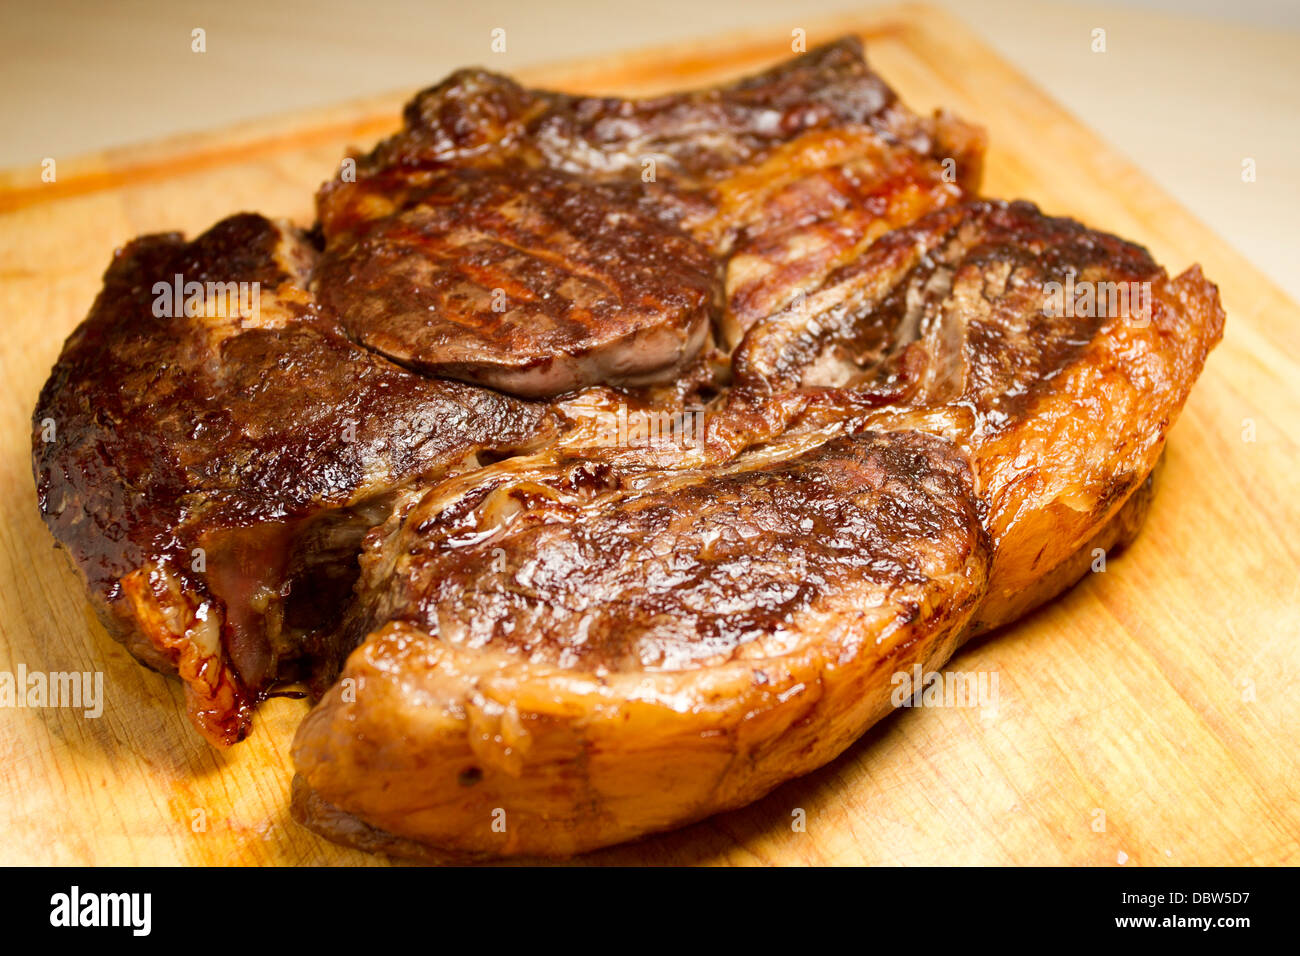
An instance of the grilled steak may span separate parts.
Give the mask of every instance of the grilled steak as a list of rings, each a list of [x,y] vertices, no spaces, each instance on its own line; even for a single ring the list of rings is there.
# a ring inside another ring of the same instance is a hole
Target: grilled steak
[[[634,386],[677,377],[705,343],[717,294],[714,261],[708,251],[679,230],[644,213],[621,191],[553,170],[457,169],[435,176],[420,201],[401,212],[385,216],[330,244],[316,276],[321,301],[360,342],[421,372],[478,382],[521,395],[545,397],[597,382]]]
[[[539,439],[548,422],[542,409],[496,393],[413,375],[351,342],[304,290],[316,253],[296,230],[252,214],[226,219],[189,244],[172,234],[138,239],[116,255],[91,314],[70,338],[36,406],[33,448],[39,505],[46,522],[83,572],[101,620],[140,660],[185,680],[191,718],[210,741],[228,745],[247,734],[253,704],[279,679],[330,675],[344,650],[329,641],[357,574],[355,556],[363,531],[384,518],[391,494],[411,481],[471,465],[477,452],[508,453]],[[246,294],[209,295],[210,284],[245,283]]]
[[[1195,268],[1171,282],[1142,248],[1020,204],[980,201],[940,210],[881,238],[807,297],[806,308],[782,311],[751,327],[734,356],[734,384],[707,425],[699,455],[666,470],[632,468],[591,455],[557,460],[553,454],[513,460],[439,484],[368,539],[353,626],[367,640],[343,670],[347,694],[335,688],[301,726],[295,747],[298,813],[323,832],[360,845],[450,859],[507,854],[565,855],[682,823],[753,800],[783,780],[829,761],[888,710],[894,673],[938,668],[970,634],[1008,621],[1078,580],[1095,547],[1120,547],[1132,537],[1149,501],[1149,480],[1171,423],[1223,326],[1216,293]],[[1124,300],[1091,309],[1053,308],[1051,282],[1079,290],[1125,288]],[[381,733],[406,742],[401,748],[374,748]],[[503,832],[490,825],[499,810],[511,821]],[[749,447],[733,456],[737,434]]]
[[[185,679],[193,720],[214,744],[242,738],[255,703],[281,681],[303,680],[320,699],[295,738],[294,815],[334,840],[434,860],[579,853],[740,805],[833,758],[889,710],[895,672],[939,668],[970,635],[1010,621],[1078,580],[1095,548],[1123,547],[1142,524],[1165,437],[1224,325],[1216,289],[1195,266],[1171,280],[1143,248],[1023,204],[976,199],[984,136],[956,118],[911,114],[845,39],[731,86],[641,101],[536,92],[483,70],[461,71],[412,100],[401,132],[351,161],[317,195],[318,226],[308,233],[249,214],[230,218],[188,244],[175,234],[140,238],[116,256],[90,315],[69,340],[35,410],[33,448],[41,512],[81,568],[104,623],[143,661]],[[224,310],[212,293],[227,288],[259,293]]]
[[[508,78],[466,70],[416,97],[407,110],[405,128],[322,188],[317,204],[326,247],[315,281],[321,299],[358,341],[422,372],[486,384],[520,395],[542,398],[593,384],[635,385],[674,380],[703,346],[713,317],[730,344],[761,309],[784,302],[880,233],[927,210],[955,202],[979,181],[982,133],[948,116],[924,120],[908,111],[866,65],[857,40],[844,40],[735,86],[641,101],[577,97],[523,89]]]
[[[997,626],[1027,609],[1021,598],[1037,579],[1068,557],[1141,485],[1156,463],[1167,433],[1210,350],[1221,338],[1224,319],[1215,287],[1194,267],[1172,281],[1143,248],[1064,219],[1043,216],[1032,204],[979,201],[935,212],[883,238],[807,297],[803,307],[777,313],[753,329],[732,358],[737,391],[842,390],[885,405],[863,419],[873,428],[925,414],[927,427],[955,441],[970,453],[988,530],[998,546],[988,595],[978,617],[981,627]],[[818,414],[839,417],[847,407],[833,397]]]
[[[725,467],[640,475],[624,488],[617,475],[587,475],[581,462],[539,473],[497,465],[468,487],[434,488],[377,547],[362,590],[375,621],[388,620],[350,659],[344,674],[355,693],[332,691],[302,725],[294,747],[302,810],[311,800],[346,809],[373,827],[450,855],[567,854],[629,838],[753,800],[779,782],[824,763],[887,710],[891,673],[944,660],[983,590],[988,554],[965,461],[945,442],[913,431],[836,439],[800,455],[782,447],[743,457]],[[492,829],[494,809],[506,811],[505,833]],[[374,739],[404,740],[402,747],[374,747]]]

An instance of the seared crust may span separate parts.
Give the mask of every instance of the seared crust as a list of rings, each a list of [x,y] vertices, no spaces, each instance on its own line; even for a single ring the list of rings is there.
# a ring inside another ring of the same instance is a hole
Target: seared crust
[[[581,97],[524,89],[508,78],[466,69],[418,95],[407,109],[405,128],[322,188],[317,204],[326,248],[317,280],[320,296],[359,341],[413,368],[537,398],[599,383],[632,386],[673,380],[700,350],[712,319],[730,346],[757,317],[780,305],[885,231],[931,209],[956,202],[978,183],[983,133],[946,116],[927,121],[908,111],[866,63],[857,40],[842,40],[735,85],[645,100]]]
[[[734,347],[752,326],[817,288],[836,269],[851,262],[879,236],[928,212],[959,202],[966,194],[935,157],[891,145],[870,129],[846,128],[808,134],[776,150],[752,171],[736,174],[719,188],[719,212],[696,230],[734,233],[725,278],[726,305],[722,335]]]
[[[839,387],[878,383],[887,375],[916,378],[903,353],[913,343],[923,350],[928,363],[914,403],[931,405],[954,398],[966,398],[995,420],[1013,418],[1035,387],[1050,387],[1050,373],[1077,358],[1108,319],[1128,320],[1128,314],[1107,316],[1106,309],[1062,309],[1060,316],[1049,315],[1049,283],[1073,281],[1079,290],[1105,282],[1149,284],[1165,274],[1141,246],[1089,229],[1072,220],[1044,216],[1032,203],[980,200],[933,212],[890,234],[835,271],[802,302],[769,314],[732,357],[737,385],[766,391],[802,387]]]
[[[890,709],[895,673],[941,667],[963,640],[1022,615],[1086,574],[1095,550],[1123,547],[1140,526],[1165,438],[1224,325],[1216,288],[1194,266],[1172,281],[1143,248],[1023,204],[976,199],[984,134],[948,116],[916,117],[865,64],[857,41],[841,41],[731,86],[635,102],[533,91],[484,71],[461,71],[409,104],[405,128],[320,189],[318,227],[309,234],[250,215],[232,217],[188,244],[176,235],[143,237],[118,254],[91,314],[69,340],[34,413],[33,453],[42,514],[80,566],[103,618],[140,659],[184,678],[193,720],[215,744],[241,739],[253,706],[278,680],[305,679],[325,694],[294,740],[294,815],[338,841],[437,860],[569,855],[685,823],[749,801],[832,758]],[[156,310],[157,295],[174,280],[260,289],[255,307]]]
[[[915,115],[866,63],[860,39],[845,37],[732,84],[644,99],[579,96],[525,89],[510,78],[478,69],[462,69],[416,96],[406,107],[403,130],[356,160],[355,184],[340,178],[322,190],[323,223],[329,233],[360,197],[369,197],[368,180],[447,165],[493,166],[519,158],[527,165],[545,166],[609,181],[643,182],[644,159],[653,157],[671,182],[696,188],[725,180],[805,133],[853,126],[872,130],[884,141],[923,155],[955,158],[955,177],[966,189],[976,189],[982,165],[983,138],[979,131],[943,113],[930,120]]]
[[[1222,337],[1224,317],[1216,289],[1195,266],[1172,281],[1143,248],[1066,219],[1047,217],[1030,203],[981,200],[937,211],[878,240],[856,260],[838,270],[799,307],[783,310],[754,327],[733,356],[734,380],[742,403],[792,390],[821,392],[810,413],[817,420],[855,415],[868,427],[922,427],[948,436],[970,453],[995,555],[987,599],[976,617],[984,629],[1008,622],[1023,608],[1021,596],[1101,528],[1154,468],[1170,428],[1211,350]],[[837,397],[845,392],[857,397],[857,408]]]
[[[928,436],[898,431],[887,435],[835,439],[798,458],[781,445],[755,451],[725,466],[623,475],[580,459],[551,469],[516,469],[508,462],[480,473],[477,481],[434,487],[363,554],[362,606],[366,633],[399,618],[417,626],[433,640],[479,649],[506,650],[532,662],[605,673],[690,669],[782,653],[833,606],[858,607],[864,578],[901,596],[912,585],[940,574],[946,548],[962,554],[978,551],[973,507],[961,501],[968,479],[963,461],[945,457]]]
[[[909,431],[837,439],[792,459],[666,476],[615,504],[596,498],[558,526],[532,511],[490,515],[496,525],[442,528],[421,508],[409,514],[398,550],[426,547],[394,577],[436,591],[424,607],[441,619],[388,622],[350,657],[339,684],[306,719],[295,740],[294,759],[307,788],[326,803],[386,832],[454,854],[570,854],[672,826],[751,801],[782,781],[830,760],[889,708],[890,674],[948,658],[983,588],[988,556],[964,458],[941,440]],[[632,512],[662,512],[664,522],[637,517],[632,535],[608,536]],[[742,509],[730,525],[717,521],[734,501]],[[492,568],[491,547],[503,549],[505,571]],[[432,490],[429,496],[459,515],[456,503]]]
[[[251,214],[226,219],[189,244],[176,235],[146,236],[117,253],[89,317],[70,337],[32,415],[34,468],[41,515],[81,569],[104,624],[147,664],[185,679],[190,712],[200,730],[215,743],[231,743],[247,734],[252,706],[297,657],[308,652],[326,677],[344,649],[332,647],[329,616],[338,612],[356,574],[323,561],[304,568],[296,546],[328,533],[341,538],[346,562],[386,494],[421,476],[433,477],[481,450],[524,447],[543,431],[543,409],[467,386],[414,376],[350,342],[304,291],[315,251],[296,230]],[[208,294],[208,283],[245,283],[244,297]],[[203,283],[206,298],[187,311],[184,283]],[[182,276],[182,299],[166,300],[178,277]],[[329,559],[328,548],[317,547],[308,560]]]
[[[1030,204],[980,201],[941,210],[876,241],[808,298],[809,309],[780,312],[752,327],[733,357],[734,383],[710,419],[701,447],[662,470],[632,470],[589,450],[576,460],[521,459],[439,485],[369,539],[355,633],[369,635],[344,670],[356,697],[329,696],[302,726],[294,750],[308,813],[328,805],[320,824],[348,840],[354,815],[393,838],[394,853],[429,843],[438,855],[563,855],[675,825],[753,798],[801,769],[818,765],[887,711],[891,676],[917,660],[938,668],[968,636],[999,626],[1054,596],[1087,571],[1096,548],[1115,549],[1130,541],[1150,502],[1149,481],[1169,427],[1223,327],[1216,291],[1194,269],[1173,281],[1136,245],[1042,214]],[[852,695],[826,694],[802,722],[846,729],[795,753],[784,744],[789,725],[747,696],[744,667],[788,675],[779,692],[825,680],[802,666],[786,672],[772,662],[814,651],[852,675]],[[627,702],[662,683],[673,713],[616,732]],[[1081,312],[1082,289],[1105,290],[1110,282],[1134,293]],[[908,664],[891,658],[892,634],[907,619]],[[960,473],[936,510],[932,476]],[[404,745],[377,753],[369,744],[383,727]],[[1054,281],[1071,290],[1068,305],[1050,302]],[[498,809],[513,821],[504,834],[490,827]],[[961,608],[956,621],[931,616],[937,607]],[[733,725],[730,706],[752,715]],[[978,556],[954,574],[958,555]]]
[[[525,396],[553,395],[596,382],[630,386],[674,379],[705,343],[717,293],[714,258],[692,238],[640,211],[634,196],[555,171],[457,169],[432,177],[411,206],[330,243],[315,276],[320,299],[361,343],[420,372],[477,382]]]
[[[376,826],[330,803],[311,787],[306,777],[299,773],[293,778],[291,811],[297,821],[335,842],[366,851],[437,864],[459,864],[485,862],[500,858],[500,846],[479,851],[465,848],[448,848],[444,845],[404,837]],[[1110,559],[1129,545],[1138,534],[1154,499],[1154,487],[1157,475],[1153,472],[1112,518],[1077,552],[1041,578],[1034,587],[1022,593],[1013,614],[1016,618],[1052,600],[1088,573],[1096,561],[1095,550],[1100,548]],[[971,618],[955,646],[983,633],[987,628],[978,626]],[[938,648],[926,668],[942,668],[944,648]],[[533,852],[545,857],[563,855],[558,849],[548,846]],[[466,785],[475,775],[457,776],[457,786]],[[506,843],[503,833],[501,843]]]

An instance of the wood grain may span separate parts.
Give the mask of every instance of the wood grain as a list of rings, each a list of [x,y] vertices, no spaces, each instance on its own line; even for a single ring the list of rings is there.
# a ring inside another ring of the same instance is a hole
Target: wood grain
[[[1162,488],[1138,544],[1053,605],[958,655],[949,669],[998,675],[997,708],[923,708],[901,712],[877,727],[835,763],[750,807],[665,836],[593,855],[588,862],[705,863],[1300,864],[1300,487],[1299,308],[1141,174],[942,12],[905,6],[812,25],[809,44],[849,31],[864,35],[871,61],[918,111],[944,105],[990,129],[986,192],[1023,198],[1145,243],[1173,273],[1198,260],[1220,285],[1229,317],[1227,330],[1171,439]],[[307,221],[312,193],[351,145],[363,145],[395,127],[404,94],[63,163],[52,185],[27,172],[0,174],[0,288],[7,332],[0,346],[5,395],[0,411],[0,582],[0,670],[103,671],[107,702],[99,720],[65,709],[0,709],[0,863],[383,864],[387,861],[336,847],[293,824],[288,814],[289,742],[307,704],[277,699],[263,707],[254,737],[228,752],[213,751],[189,729],[178,686],[137,666],[88,614],[81,587],[38,520],[29,465],[29,415],[63,339],[90,306],[112,248],[141,232],[179,229],[192,234],[240,207]],[[523,80],[565,89],[640,94],[711,82],[764,66],[789,54],[788,32],[770,31],[525,72]],[[804,833],[790,826],[797,808],[807,816]]]

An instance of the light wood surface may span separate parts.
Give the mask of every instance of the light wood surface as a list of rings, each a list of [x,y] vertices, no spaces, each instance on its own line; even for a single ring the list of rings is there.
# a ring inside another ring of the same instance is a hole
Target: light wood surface
[[[865,36],[871,61],[918,111],[944,105],[989,127],[986,192],[1034,199],[1046,208],[1144,242],[1173,273],[1198,260],[1222,289],[1228,330],[1171,437],[1163,484],[1137,545],[1052,606],[959,654],[949,669],[998,675],[997,708],[920,708],[894,714],[830,766],[746,808],[668,835],[594,855],[589,862],[710,863],[1276,864],[1300,862],[1300,544],[1300,455],[1300,309],[1228,247],[946,15],[911,6],[809,25],[809,44],[852,30]],[[364,145],[396,125],[401,98],[391,97],[60,163],[57,183],[41,184],[29,171],[0,176],[0,287],[7,333],[0,342],[0,368],[6,387],[0,411],[0,670],[102,671],[107,701],[99,720],[65,709],[0,709],[0,863],[385,863],[335,846],[294,825],[288,814],[289,742],[307,703],[275,699],[262,708],[254,736],[226,753],[211,749],[188,727],[179,686],[141,668],[90,617],[80,586],[39,521],[30,472],[29,415],[61,342],[87,311],[112,247],[141,232],[180,229],[192,234],[237,208],[310,219],[312,192],[351,144]],[[526,81],[580,91],[647,93],[723,79],[789,55],[788,38],[767,32],[523,72]],[[790,826],[797,808],[807,817],[804,833]]]
[[[460,66],[481,63],[509,73],[539,64],[723,34],[741,25],[787,36],[793,27],[813,27],[817,17],[877,5],[881,0],[658,0],[651,3],[610,3],[605,0],[382,0],[359,9],[355,0],[314,0],[310,3],[257,0],[125,0],[96,4],[79,0],[0,4],[0,56],[7,82],[0,85],[0,113],[6,117],[0,165],[38,170],[45,157],[61,162],[83,153],[421,86]],[[1299,302],[1296,224],[1300,219],[1300,3],[1284,0],[931,0],[955,13],[976,34],[1156,181]],[[1239,175],[1245,157],[1257,165],[1256,181],[1244,185]],[[206,29],[205,52],[192,52],[192,30]],[[506,50],[491,49],[492,30],[508,33]],[[1106,32],[1106,49],[1097,51],[1093,31]]]

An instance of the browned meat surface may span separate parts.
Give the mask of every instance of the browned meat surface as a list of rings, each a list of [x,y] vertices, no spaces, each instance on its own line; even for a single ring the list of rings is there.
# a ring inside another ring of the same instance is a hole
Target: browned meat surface
[[[397,487],[463,466],[484,449],[503,453],[532,443],[544,426],[543,410],[491,392],[412,375],[350,342],[303,290],[316,253],[294,230],[251,214],[226,219],[189,244],[174,235],[144,237],[117,253],[89,318],[72,334],[36,406],[33,448],[39,502],[44,519],[78,564],[105,625],[144,662],[185,679],[191,716],[213,742],[230,743],[245,736],[252,706],[277,678],[304,676],[301,664],[329,675],[341,651],[330,641],[356,576],[355,555],[362,533],[386,515],[386,500]],[[186,314],[184,287],[179,307],[158,307],[157,282],[172,288],[177,276],[200,283],[259,283],[256,293],[208,296],[212,314]],[[44,441],[45,422],[54,426],[54,441]]]
[[[719,468],[642,475],[627,488],[613,475],[590,477],[580,463],[539,474],[496,465],[474,482],[433,488],[378,548],[361,590],[371,600],[372,577],[385,582],[368,611],[379,628],[350,659],[345,674],[355,693],[333,690],[300,728],[294,755],[305,787],[325,806],[343,807],[375,828],[432,846],[435,855],[567,854],[671,826],[754,799],[780,781],[825,763],[888,709],[889,674],[947,657],[983,588],[988,556],[965,461],[944,442],[912,431],[837,439],[801,455],[773,449]],[[494,809],[506,811],[505,833],[492,830]],[[403,741],[403,746],[374,746],[378,739]]]
[[[889,709],[890,676],[918,662],[938,668],[967,636],[1007,621],[1060,592],[1086,572],[1093,547],[1120,548],[1137,532],[1165,435],[1223,327],[1216,291],[1193,269],[1172,282],[1141,248],[1018,203],[980,202],[943,209],[882,238],[807,296],[805,308],[781,311],[752,326],[735,352],[733,387],[715,401],[696,448],[646,447],[641,466],[591,447],[576,456],[572,431],[556,451],[509,461],[437,485],[368,537],[351,631],[365,640],[343,672],[349,692],[333,691],[301,726],[295,748],[297,813],[337,840],[439,859],[516,854],[564,855],[681,823],[753,799],[783,780],[830,759]],[[1089,311],[1082,290],[1136,282],[1134,296]],[[1079,295],[1054,314],[1051,283],[1071,275]],[[583,408],[596,420],[609,413],[596,395]],[[502,832],[491,825],[498,809],[511,821]],[[380,733],[404,745],[376,750]],[[573,418],[580,402],[558,407]]]
[[[672,670],[723,663],[735,656],[772,655],[802,630],[826,601],[861,608],[853,587],[863,576],[897,583],[921,580],[943,546],[947,515],[927,512],[936,467],[950,497],[968,491],[961,460],[936,462],[935,444],[910,433],[893,433],[873,441],[838,439],[790,461],[791,450],[770,446],[720,467],[622,475],[582,459],[517,475],[510,462],[478,473],[468,487],[458,480],[431,490],[363,559],[362,606],[366,633],[391,619],[406,619],[437,639],[469,647],[518,651],[530,660],[597,671]],[[945,503],[963,516],[957,553],[978,552],[972,505]],[[864,488],[879,496],[863,504]]]
[[[524,89],[508,78],[469,69],[418,95],[407,110],[405,128],[322,188],[317,204],[326,246],[315,283],[321,298],[357,340],[412,368],[536,398],[595,384],[637,385],[674,380],[706,343],[711,318],[717,320],[729,346],[763,309],[776,307],[888,229],[958,199],[978,181],[983,142],[980,132],[946,116],[926,121],[912,114],[867,66],[856,41],[840,41],[737,85],[647,100],[580,97]]]
[[[709,252],[686,235],[641,211],[635,201],[614,189],[551,170],[455,169],[434,177],[421,202],[332,244],[316,274],[321,300],[362,343],[418,371],[481,383],[521,395],[550,396],[598,381],[630,386],[677,377],[706,341],[715,298],[715,263]]]
[[[833,269],[847,263],[887,230],[909,223],[923,213],[958,202],[965,193],[933,158],[887,144],[876,135],[858,130],[837,130],[807,135],[777,150],[748,176],[738,175],[727,183],[727,201],[719,218],[738,230],[726,268],[723,331],[727,344],[734,346],[754,323],[797,302],[800,309],[809,291],[817,287]]]
[[[461,70],[415,97],[406,107],[403,131],[357,159],[355,184],[340,178],[326,185],[320,196],[321,220],[328,235],[346,228],[357,217],[365,218],[378,196],[395,206],[404,205],[404,182],[417,189],[423,171],[450,165],[498,166],[512,162],[554,168],[604,181],[645,183],[646,159],[655,159],[655,180],[702,192],[711,184],[725,183],[805,133],[839,129],[871,131],[883,142],[927,156],[953,158],[956,178],[968,190],[978,187],[984,143],[980,131],[941,113],[931,120],[915,115],[867,64],[858,38],[846,37],[736,83],[698,91],[637,100],[609,97],[584,97],[526,89],[509,78],[478,69]],[[666,215],[681,214],[679,206]]]
[[[1166,436],[1224,325],[1216,289],[1195,266],[1171,280],[1141,247],[1018,203],[976,199],[984,135],[954,118],[911,114],[846,39],[730,86],[639,101],[534,91],[482,70],[461,71],[411,101],[402,131],[344,169],[317,194],[318,228],[308,234],[249,214],[228,219],[188,244],[175,235],[140,238],[117,255],[89,317],[70,338],[36,408],[32,445],[42,514],[84,573],[101,617],[141,660],[184,678],[195,723],[216,744],[242,738],[253,705],[279,681],[305,680],[322,698],[295,738],[294,814],[323,834],[358,846],[439,860],[572,854],[681,824],[749,801],[833,758],[889,710],[895,672],[940,667],[963,641],[1049,600],[1086,572],[1092,548],[1122,548],[1142,524]],[[181,281],[258,284],[255,306],[158,313],[156,288]]]
[[[1221,338],[1224,318],[1215,287],[1194,267],[1172,281],[1143,248],[1064,219],[1043,216],[1032,204],[982,201],[938,211],[883,238],[806,298],[803,309],[785,309],[754,328],[733,357],[738,391],[766,394],[792,389],[843,389],[866,405],[885,404],[862,419],[873,428],[894,420],[912,426],[919,414],[971,454],[989,532],[997,545],[989,596],[978,616],[985,627],[1009,621],[1019,593],[1077,549],[1144,481],[1209,351]],[[812,416],[841,417],[850,408],[831,390]]]

